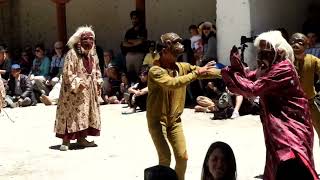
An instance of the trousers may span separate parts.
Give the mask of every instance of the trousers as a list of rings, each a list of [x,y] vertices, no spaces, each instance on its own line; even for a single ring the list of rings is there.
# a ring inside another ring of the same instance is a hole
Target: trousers
[[[173,150],[174,155],[176,163],[175,170],[178,176],[179,180],[184,180],[185,172],[186,172],[188,156],[187,154],[185,137],[183,131],[181,120],[179,117],[179,120],[175,122],[169,126],[165,123],[158,121],[160,123],[149,125],[149,131],[158,154],[159,160],[159,165],[170,166],[171,160],[171,154],[170,150],[169,145],[170,144]]]

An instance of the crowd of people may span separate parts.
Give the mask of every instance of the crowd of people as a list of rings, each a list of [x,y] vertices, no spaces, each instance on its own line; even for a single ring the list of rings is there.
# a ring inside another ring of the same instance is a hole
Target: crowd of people
[[[98,45],[95,47],[99,62],[99,66],[104,82],[101,88],[101,96],[98,100],[100,104],[128,104],[128,109],[124,109],[122,114],[130,114],[139,111],[146,111],[146,98],[148,93],[147,82],[147,78],[150,67],[159,63],[161,45],[155,41],[147,39],[147,31],[142,22],[138,11],[133,11],[129,14],[132,21],[132,27],[125,34],[124,40],[121,44],[121,52],[115,54],[113,50],[104,50]],[[0,45],[0,73],[6,88],[6,94],[3,106],[12,108],[30,106],[40,103],[47,105],[57,105],[60,93],[65,56],[70,47],[64,45],[62,41],[58,41],[53,44],[53,48],[45,48],[43,43],[37,44],[33,47],[29,45],[25,46],[21,51],[15,50],[11,53],[6,45]],[[224,83],[221,79],[211,79],[207,80],[198,80],[190,84],[187,89],[187,100],[186,105],[195,109],[195,112],[201,112],[212,113],[212,119],[217,119],[236,118],[241,115],[252,114],[258,114],[258,103],[252,99],[247,99],[240,95],[233,94],[228,91]],[[190,37],[182,41],[185,49],[178,58],[180,62],[187,62],[193,65],[203,65],[210,61],[215,61],[215,67],[220,69],[225,66],[217,60],[217,51],[216,28],[214,24],[210,22],[202,22],[197,25],[191,25],[188,29],[190,33]]]
[[[101,125],[99,104],[128,104],[128,108],[121,113],[130,114],[139,111],[146,111],[149,131],[158,154],[160,166],[145,170],[146,177],[152,178],[152,171],[168,171],[167,175],[173,173],[172,178],[183,180],[187,165],[188,156],[186,148],[186,142],[183,131],[181,117],[186,101],[194,106],[196,112],[212,113],[212,119],[236,118],[246,114],[260,114],[266,141],[267,155],[264,179],[314,179],[318,178],[314,168],[312,149],[313,145],[313,126],[320,135],[320,114],[316,88],[320,71],[319,47],[317,36],[319,31],[306,23],[307,32],[294,34],[290,37],[283,28],[259,35],[253,44],[257,50],[257,58],[258,70],[250,71],[241,60],[237,47],[233,47],[230,54],[230,67],[220,63],[217,54],[216,28],[211,21],[189,26],[191,38],[183,40],[177,33],[165,33],[160,38],[161,44],[147,39],[147,31],[142,22],[138,11],[131,11],[130,16],[133,27],[128,30],[122,43],[120,55],[115,55],[112,50],[103,51],[100,47],[95,45],[95,34],[91,27],[80,27],[70,38],[67,44],[68,50],[60,40],[55,43],[53,53],[48,53],[43,44],[37,44],[34,48],[27,46],[22,50],[18,59],[11,58],[7,46],[0,46],[0,99],[0,105],[13,108],[35,105],[39,102],[49,105],[57,104],[55,127],[56,138],[62,138],[61,151],[67,151],[71,140],[77,140],[77,144],[84,147],[95,147],[96,143],[85,140],[87,136],[100,136]],[[236,179],[236,163],[232,149],[226,143],[216,142],[210,146],[203,164],[202,179]],[[176,164],[175,171],[164,168],[170,166],[171,160],[170,144],[174,153]]]

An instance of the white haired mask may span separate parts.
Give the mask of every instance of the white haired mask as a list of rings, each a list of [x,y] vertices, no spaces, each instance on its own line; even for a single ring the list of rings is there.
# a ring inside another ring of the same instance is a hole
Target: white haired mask
[[[93,31],[91,26],[83,26],[79,27],[76,31],[69,39],[67,43],[68,47],[71,48],[75,48],[75,45],[80,42],[81,38],[81,37],[83,34],[87,34],[91,36],[92,36],[93,39],[95,39],[95,35],[94,31]]]
[[[266,41],[267,43],[266,49],[272,50],[272,49],[277,53],[279,53],[281,51],[282,51],[285,59],[289,59],[293,64],[294,60],[294,55],[292,47],[289,44],[283,37],[280,31],[271,31],[260,34],[258,37],[257,37],[254,43],[254,46],[259,49],[260,47],[260,42],[262,41]],[[276,54],[272,63],[273,64],[277,57]]]

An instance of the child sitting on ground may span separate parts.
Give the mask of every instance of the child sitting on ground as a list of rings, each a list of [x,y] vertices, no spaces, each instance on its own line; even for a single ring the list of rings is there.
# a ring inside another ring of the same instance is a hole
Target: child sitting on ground
[[[104,78],[104,81],[102,98],[105,104],[119,104],[121,99],[122,99],[123,95],[120,90],[121,81],[120,76],[120,74],[118,70],[118,67],[112,64],[112,63],[108,65],[108,66],[106,74],[107,74],[106,78]]]
[[[126,110],[121,113],[124,114],[128,114],[135,113],[138,106],[141,112],[146,110],[146,104],[148,93],[147,80],[148,82],[148,75],[149,67],[147,66],[143,66],[140,71],[139,76],[139,82],[137,83],[133,86],[128,89],[128,93],[130,94],[128,101],[129,109]]]

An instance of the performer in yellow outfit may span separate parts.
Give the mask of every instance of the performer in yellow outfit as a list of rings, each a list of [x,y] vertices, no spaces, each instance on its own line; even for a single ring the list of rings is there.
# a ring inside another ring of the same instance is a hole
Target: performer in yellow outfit
[[[308,40],[306,36],[300,33],[297,33],[291,36],[290,43],[294,51],[295,57],[295,61],[294,63],[299,76],[301,85],[309,101],[309,106],[310,108],[313,125],[317,133],[319,138],[320,138],[320,113],[319,108],[315,102],[314,99],[317,94],[315,90],[314,83],[315,74],[318,74],[320,78],[320,59],[310,54],[305,54],[305,48],[306,50],[308,44]]]
[[[160,60],[149,70],[147,108],[147,112],[148,128],[158,153],[159,161],[159,165],[170,166],[171,158],[171,154],[167,140],[170,143],[173,150],[176,162],[176,166],[175,169],[180,180],[184,180],[184,175],[186,170],[188,158],[185,139],[182,127],[181,116],[185,105],[186,87],[190,82],[199,78],[207,78],[220,77],[220,70],[213,68],[213,63],[211,62],[203,67],[193,66],[187,63],[176,63],[178,54],[182,53],[184,49],[181,43],[181,39],[176,33],[167,33],[161,36],[161,40],[164,45],[164,47],[160,53]]]

